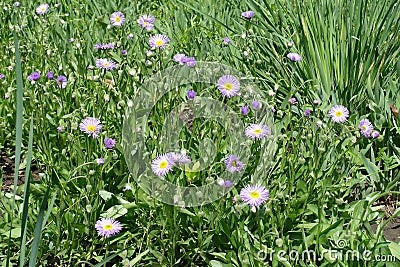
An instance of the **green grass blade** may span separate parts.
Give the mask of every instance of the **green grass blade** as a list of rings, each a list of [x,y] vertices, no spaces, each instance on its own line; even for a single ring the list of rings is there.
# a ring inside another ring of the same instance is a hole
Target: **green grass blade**
[[[42,227],[44,219],[44,212],[47,206],[48,202],[48,197],[50,189],[49,187],[46,191],[39,213],[38,220],[35,227],[33,243],[32,242],[32,247],[30,255],[29,263],[29,267],[35,267],[38,254],[39,247],[41,235]]]
[[[126,249],[121,250],[118,252],[106,258],[102,261],[94,266],[95,267],[101,267],[108,262],[117,256],[124,251],[128,249],[129,248],[124,248]]]
[[[22,220],[21,235],[22,237],[20,249],[20,266],[23,267],[25,262],[26,242],[26,228],[27,224],[28,208],[29,201],[30,187],[30,168],[32,157],[33,132],[33,117],[31,117],[28,147],[27,164],[25,176],[24,194],[23,211],[22,216]]]
[[[17,87],[17,94],[16,101],[17,105],[16,116],[16,145],[15,160],[14,181],[13,198],[11,212],[15,211],[14,210],[15,204],[15,199],[17,187],[18,177],[18,172],[20,164],[21,152],[22,137],[23,103],[23,85],[20,55],[18,40],[17,36],[14,30],[14,36],[15,58],[16,67]],[[9,217],[11,218],[9,236],[6,263],[6,267],[8,267],[10,262],[9,261],[11,253],[11,232],[13,228],[13,214]]]
[[[50,204],[46,213],[44,217],[43,224],[42,223],[42,228],[44,228],[46,223],[48,219],[51,214],[56,198],[57,194],[57,192],[54,192],[54,193],[50,202]]]
[[[235,33],[235,30],[230,27],[221,21],[201,11],[190,5],[185,2],[178,0],[176,1],[179,2],[181,4],[206,17],[213,20],[223,26],[228,30]]]

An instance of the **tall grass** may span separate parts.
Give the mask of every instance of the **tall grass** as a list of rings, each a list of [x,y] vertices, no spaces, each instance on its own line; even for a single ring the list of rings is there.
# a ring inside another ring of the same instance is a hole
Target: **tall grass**
[[[19,208],[15,208],[15,201],[17,194],[20,161],[21,159],[22,132],[23,124],[23,84],[22,75],[20,54],[18,38],[16,33],[14,30],[15,60],[17,80],[17,98],[16,121],[16,141],[15,164],[14,177],[13,196],[11,205],[10,224],[10,229],[8,239],[8,246],[7,255],[5,263],[7,267],[10,266],[11,250],[11,236],[16,215],[18,216],[22,215],[21,220],[21,237],[19,261],[21,267],[26,266],[25,258],[27,245],[26,244],[29,206],[31,174],[32,150],[33,142],[33,116],[30,121],[28,144],[28,149],[26,155],[25,184],[24,182],[24,196],[22,206],[22,214],[19,210]],[[29,257],[29,266],[32,267],[36,266],[42,228],[46,220],[43,218],[45,209],[47,206],[47,198],[50,187],[46,193],[41,206],[37,223],[33,238],[33,242]],[[54,198],[52,203],[54,205]]]
[[[341,103],[348,106],[353,110],[364,111],[371,100],[377,104],[376,99],[366,99],[368,89],[379,88],[383,92],[393,76],[396,72],[396,64],[399,58],[400,45],[398,32],[400,28],[400,7],[397,2],[392,0],[376,1],[369,0],[351,1],[330,1],[326,0],[320,1],[310,0],[306,1],[282,1],[274,3],[287,8],[287,29],[293,33],[294,41],[305,61],[303,79],[313,79],[313,83],[317,86],[319,95],[325,99],[330,99],[335,103]],[[264,5],[272,6],[265,1]],[[282,27],[275,24],[274,27]]]
[[[17,96],[16,119],[16,137],[15,160],[14,178],[13,197],[11,207],[10,224],[10,230],[8,238],[8,246],[6,262],[6,266],[8,267],[10,263],[9,261],[11,254],[11,231],[13,228],[13,213],[15,209],[15,199],[17,191],[17,186],[19,173],[19,169],[21,157],[22,134],[23,120],[23,85],[21,65],[20,55],[19,48],[18,40],[16,32],[14,31],[15,58],[16,67],[17,83],[17,90],[16,94]]]

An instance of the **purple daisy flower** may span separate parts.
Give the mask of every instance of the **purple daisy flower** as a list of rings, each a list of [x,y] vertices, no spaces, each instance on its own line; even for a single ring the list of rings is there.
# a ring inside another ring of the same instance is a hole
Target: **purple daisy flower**
[[[96,60],[96,67],[99,68],[109,70],[113,70],[117,66],[115,62],[114,61],[102,58]]]
[[[36,13],[39,15],[43,15],[47,13],[49,9],[49,5],[47,4],[40,4],[36,9]]]
[[[377,138],[381,135],[380,134],[378,131],[373,131],[371,134],[372,138],[376,139]]]
[[[302,59],[301,55],[300,55],[296,53],[289,53],[288,55],[287,53],[287,58],[288,58],[293,61],[297,62],[302,60]]]
[[[239,172],[242,170],[244,165],[243,164],[239,159],[238,157],[234,155],[231,155],[225,160],[224,164],[225,162],[226,167],[230,173]]]
[[[247,12],[243,12],[242,11],[241,16],[245,18],[250,19],[255,15],[255,12],[253,11],[245,11]]]
[[[247,115],[249,110],[248,106],[242,106],[241,108],[241,112],[243,115]]]
[[[0,79],[4,79],[5,77],[5,75],[4,74],[0,74]]]
[[[328,114],[332,119],[334,122],[338,123],[342,123],[347,120],[347,119],[349,116],[349,112],[347,108],[341,105],[335,105],[329,110]]]
[[[163,49],[168,45],[166,44],[170,41],[169,39],[166,35],[162,34],[158,34],[151,36],[149,40],[150,48],[152,49],[161,48],[159,49]]]
[[[258,101],[252,101],[252,108],[256,110],[260,109],[261,107],[261,103]]]
[[[371,122],[367,119],[362,119],[359,124],[359,128],[362,134],[366,137],[370,137],[373,130],[373,126]]]
[[[232,186],[233,184],[230,180],[226,180],[225,182],[224,180],[224,187],[227,187],[228,188]]]
[[[139,25],[146,29],[148,31],[153,29],[154,25],[155,17],[153,16],[147,15],[143,15],[139,17],[138,21]]]
[[[221,91],[222,95],[228,97],[226,98],[230,98],[237,95],[239,93],[240,87],[240,83],[238,79],[234,76],[230,75],[224,75],[218,79],[217,86],[220,91]]]
[[[99,49],[103,50],[110,49],[114,49],[115,47],[114,43],[110,43],[106,44],[102,43],[97,43],[99,44],[95,44],[94,47],[95,50],[99,50]]]
[[[223,44],[228,45],[229,44],[231,40],[227,37],[224,37],[223,40]]]
[[[311,114],[311,110],[307,109],[304,111],[304,115],[307,116],[309,116]]]
[[[121,50],[121,53],[122,55],[126,55],[127,54],[127,50],[123,50],[125,49]]]
[[[256,139],[261,139],[271,134],[271,131],[269,127],[265,125],[261,124],[252,124],[246,128],[245,133],[249,138]]]
[[[96,158],[96,163],[99,165],[104,164],[105,161],[104,158],[98,158],[97,160]]]
[[[62,132],[64,129],[64,127],[62,126],[58,126],[57,129],[58,132]]]
[[[122,229],[122,227],[119,221],[117,221],[111,218],[102,218],[96,222],[95,227],[99,235],[107,238],[114,235],[118,234]]]
[[[65,88],[67,85],[67,78],[65,76],[61,75],[57,77],[56,80],[58,87],[63,88]]]
[[[89,135],[87,136],[92,136],[93,138],[97,138],[102,126],[101,122],[97,118],[91,117],[87,117],[89,118],[86,118],[81,122],[79,126],[81,131],[87,134]]]
[[[40,76],[41,76],[40,72],[34,72],[32,73],[26,78],[30,81],[35,81],[39,80]]]
[[[186,57],[186,55],[184,54],[176,54],[173,59],[175,62],[182,64],[184,64],[183,61]]]
[[[187,93],[188,98],[190,99],[194,99],[196,95],[196,92],[192,90],[189,90]]]
[[[15,7],[19,7],[20,6],[20,2],[16,2],[12,5]]]
[[[193,67],[195,66],[197,62],[194,57],[189,57],[189,58],[185,56],[186,57],[183,57],[181,61],[182,61],[182,63],[187,65],[189,67]]]
[[[174,164],[175,163],[170,161],[172,160],[170,158],[167,154],[165,155],[160,155],[153,160],[151,166],[153,173],[157,175],[158,176],[165,176],[172,168]]]
[[[269,192],[264,186],[260,185],[248,185],[241,189],[240,193],[240,197],[242,201],[246,203],[253,208],[254,207],[258,207],[264,203],[269,197]]]
[[[289,97],[288,102],[292,104],[296,104],[297,102],[296,98],[290,98]]]
[[[171,163],[174,165],[179,165],[189,163],[191,162],[191,160],[189,156],[183,153],[173,152],[168,152],[166,155]]]
[[[49,71],[47,74],[48,79],[52,80],[54,77],[54,76],[53,72]]]
[[[104,141],[105,147],[108,149],[110,149],[114,147],[116,143],[116,141],[111,138],[105,138]]]
[[[110,21],[112,25],[118,27],[124,24],[125,22],[125,18],[123,13],[118,11],[119,12],[114,12],[110,17]]]

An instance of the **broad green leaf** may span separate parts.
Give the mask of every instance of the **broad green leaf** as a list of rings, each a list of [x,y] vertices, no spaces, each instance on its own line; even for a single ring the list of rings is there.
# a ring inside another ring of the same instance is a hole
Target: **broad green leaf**
[[[101,217],[106,218],[113,218],[115,219],[124,215],[129,211],[126,208],[121,205],[115,205],[107,210],[107,211],[102,213],[101,216]]]

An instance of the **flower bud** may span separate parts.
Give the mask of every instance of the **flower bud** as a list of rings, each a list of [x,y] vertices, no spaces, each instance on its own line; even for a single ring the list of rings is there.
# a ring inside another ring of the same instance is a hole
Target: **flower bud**
[[[92,206],[89,204],[90,205],[86,205],[86,210],[89,214],[92,210]]]
[[[284,242],[281,238],[279,238],[275,240],[275,244],[279,247],[282,247]]]

